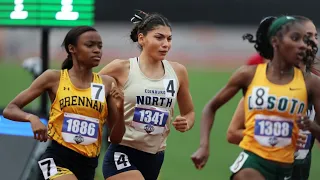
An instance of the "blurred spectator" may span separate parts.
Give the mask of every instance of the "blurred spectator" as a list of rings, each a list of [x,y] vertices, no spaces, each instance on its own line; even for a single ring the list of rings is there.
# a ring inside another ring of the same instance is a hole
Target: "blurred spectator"
[[[261,56],[257,53],[255,54],[249,58],[246,64],[249,65],[255,65],[260,64],[266,62],[266,60]]]

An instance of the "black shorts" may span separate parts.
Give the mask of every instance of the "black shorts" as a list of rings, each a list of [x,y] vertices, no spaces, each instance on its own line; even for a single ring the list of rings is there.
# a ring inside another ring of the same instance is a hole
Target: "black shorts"
[[[311,167],[311,164],[312,154],[310,150],[306,158],[302,160],[295,160],[293,170],[292,176],[292,180],[308,180]]]
[[[140,171],[146,180],[157,180],[161,168],[164,160],[164,151],[161,151],[155,154],[152,154],[145,152],[129,147],[121,145],[115,144],[110,144],[104,158],[103,165],[103,173],[105,179],[120,173],[132,170],[136,170]]]
[[[38,175],[38,180],[50,180],[62,176],[62,175],[73,174],[77,177],[78,180],[94,180],[95,174],[95,170],[98,164],[98,157],[90,158],[82,155],[68,148],[57,143],[56,141],[52,140],[52,141],[44,153],[40,157],[38,163],[39,172]]]

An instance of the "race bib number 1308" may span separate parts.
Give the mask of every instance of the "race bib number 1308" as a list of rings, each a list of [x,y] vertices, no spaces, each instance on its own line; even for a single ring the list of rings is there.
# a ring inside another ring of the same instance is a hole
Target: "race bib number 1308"
[[[256,115],[255,119],[254,134],[255,139],[262,145],[264,146],[273,147],[284,147],[290,144],[291,142],[293,125],[293,121],[291,120],[276,116],[272,116]]]

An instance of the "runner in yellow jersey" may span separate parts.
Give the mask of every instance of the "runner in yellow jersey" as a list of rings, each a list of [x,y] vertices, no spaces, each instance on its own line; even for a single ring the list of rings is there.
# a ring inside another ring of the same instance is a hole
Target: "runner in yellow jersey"
[[[312,146],[313,148],[315,137],[308,131],[300,130],[299,139],[297,143],[298,149],[295,154],[295,160],[293,170],[292,178],[295,180],[306,180],[309,178],[309,174],[311,166]],[[245,121],[243,97],[239,103],[231,122],[230,123],[227,134],[227,138],[229,142],[235,144],[239,144],[243,138],[243,132],[245,128]],[[305,28],[312,41],[318,44],[317,35],[317,31],[315,26],[311,20],[305,17],[299,16],[293,16],[302,20]],[[307,114],[311,121],[313,121],[315,116],[314,110],[312,104],[309,103],[308,110]],[[275,17],[271,17],[265,21],[261,23],[269,23],[267,21],[271,22],[277,18]],[[313,64],[312,67],[311,72],[317,75],[317,72]],[[300,67],[303,71],[305,68],[305,61],[303,61]],[[313,127],[319,126],[316,123],[312,122]],[[262,41],[257,41],[256,44],[265,43]],[[267,52],[263,52],[263,54],[268,54]],[[261,25],[259,27],[263,26],[263,24],[259,24]],[[257,35],[259,32],[257,30]]]
[[[38,179],[81,180],[93,180],[98,162],[98,158],[100,151],[102,136],[102,128],[106,121],[111,129],[111,133],[110,138],[113,143],[120,143],[125,131],[123,113],[123,93],[117,86],[115,80],[109,76],[99,75],[92,72],[92,68],[98,66],[102,55],[102,41],[100,35],[94,28],[87,26],[80,26],[70,30],[66,36],[63,44],[68,55],[67,59],[63,62],[62,70],[48,70],[42,74],[33,82],[29,88],[22,92],[8,105],[4,111],[4,117],[15,121],[30,122],[34,133],[34,138],[42,142],[47,140],[47,135],[52,141],[38,162],[41,173]],[[37,116],[32,114],[26,113],[21,109],[44,92],[48,92],[50,98],[52,103],[48,125],[48,132],[46,127],[42,124]]]
[[[296,143],[299,130],[296,121],[301,113],[305,115],[309,99],[314,104],[316,112],[320,112],[320,92],[317,90],[320,86],[320,80],[312,74],[305,74],[297,67],[302,60],[306,58],[310,61],[314,61],[315,53],[307,54],[307,44],[312,44],[302,23],[300,20],[290,16],[282,16],[273,21],[270,27],[262,35],[262,39],[270,43],[260,47],[256,46],[257,51],[268,49],[273,52],[270,62],[253,66],[245,66],[240,68],[231,78],[228,83],[205,107],[203,111],[201,125],[201,139],[199,149],[191,156],[196,168],[201,169],[206,164],[209,154],[209,137],[216,111],[224,104],[230,100],[238,91],[242,89],[244,93],[245,105],[245,115],[246,119],[245,124],[244,137],[239,146],[245,150],[241,153],[236,161],[230,168],[233,173],[232,179],[238,180],[291,179],[291,175],[296,147]]]

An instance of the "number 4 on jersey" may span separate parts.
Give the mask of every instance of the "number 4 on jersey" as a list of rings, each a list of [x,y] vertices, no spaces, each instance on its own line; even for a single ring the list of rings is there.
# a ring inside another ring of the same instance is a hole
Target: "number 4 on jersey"
[[[128,156],[126,154],[119,152],[115,152],[114,155],[114,159],[117,170],[120,170],[131,166],[130,162],[129,161]]]
[[[175,79],[164,79],[163,82],[164,84],[166,97],[170,97],[174,98],[175,96],[175,94],[176,90],[175,92],[176,83]]]

